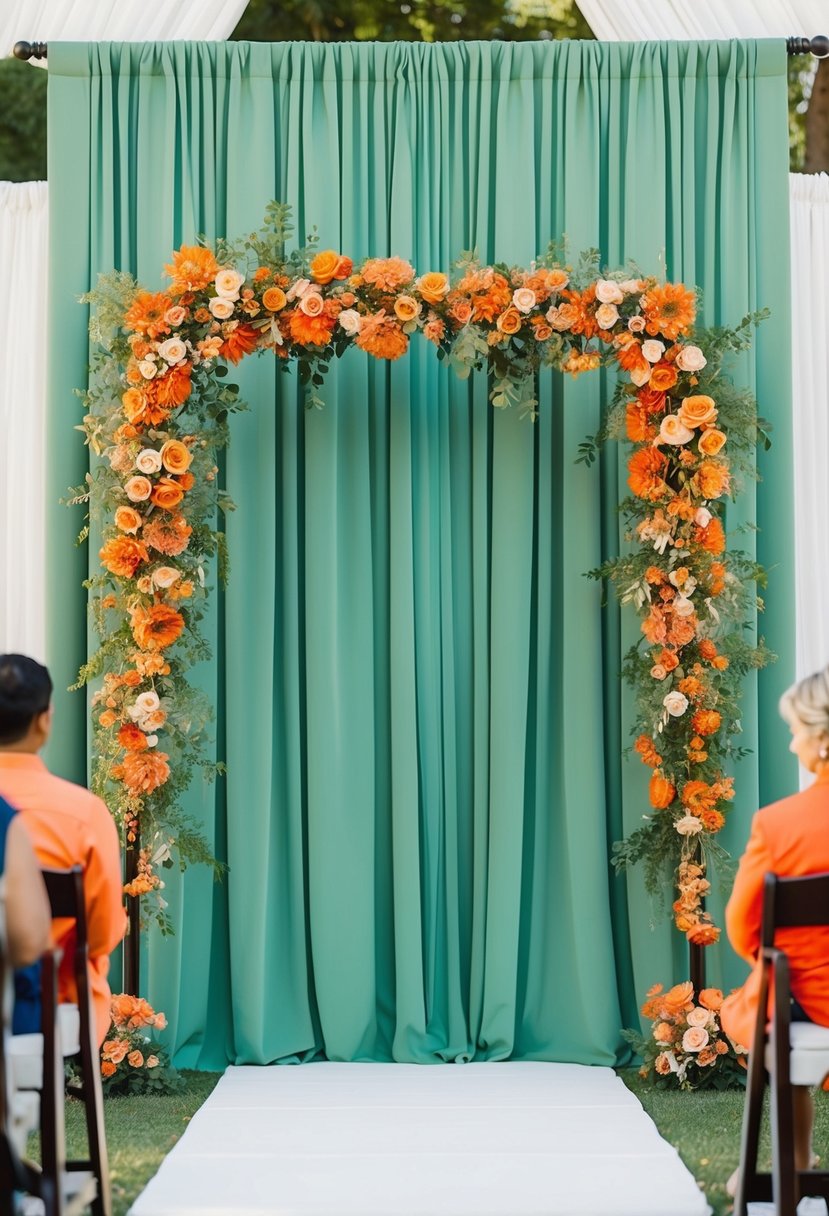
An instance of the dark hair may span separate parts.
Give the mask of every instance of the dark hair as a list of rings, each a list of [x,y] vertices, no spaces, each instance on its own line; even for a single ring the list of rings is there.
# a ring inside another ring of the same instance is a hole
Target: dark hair
[[[16,743],[25,737],[34,719],[49,707],[53,685],[47,668],[26,656],[15,654],[0,655],[0,746]]]

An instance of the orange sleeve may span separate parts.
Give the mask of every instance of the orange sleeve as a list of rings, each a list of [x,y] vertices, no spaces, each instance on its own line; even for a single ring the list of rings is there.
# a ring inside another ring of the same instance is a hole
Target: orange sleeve
[[[90,839],[84,870],[84,881],[88,927],[89,951],[91,959],[110,954],[123,938],[127,926],[123,900],[120,845],[117,828],[105,804],[95,797],[89,820]]]
[[[766,873],[772,870],[772,860],[762,829],[759,814],[755,814],[748,843],[739,864],[731,895],[725,910],[726,927],[729,940],[736,953],[748,962],[754,964],[760,946],[763,902],[764,880]]]

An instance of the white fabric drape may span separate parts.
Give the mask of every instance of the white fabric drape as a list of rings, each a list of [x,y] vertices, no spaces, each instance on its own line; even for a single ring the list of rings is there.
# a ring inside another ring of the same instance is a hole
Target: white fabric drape
[[[809,38],[829,32],[829,7],[824,0],[692,0],[594,0],[579,0],[579,7],[597,39],[604,41],[699,40],[803,36]]]
[[[6,285],[0,295],[0,529],[0,651],[22,652],[44,660],[45,579],[44,575],[45,351],[44,331],[46,310],[48,203],[46,182],[12,183],[0,182],[0,260]]]
[[[17,41],[91,41],[223,40],[229,37],[247,6],[248,0],[4,0],[0,7],[0,54],[7,55]]]
[[[829,662],[829,620],[826,609],[829,598],[829,384],[829,296],[827,292],[827,268],[829,256],[829,177],[825,175],[790,175],[792,284],[793,372],[797,668],[798,676],[809,674]]]

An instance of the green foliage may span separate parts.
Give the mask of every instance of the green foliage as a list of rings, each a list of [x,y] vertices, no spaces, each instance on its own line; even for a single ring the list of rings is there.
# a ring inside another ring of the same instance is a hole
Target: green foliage
[[[46,70],[12,58],[0,59],[0,180],[19,182],[47,179],[47,142],[46,102],[48,78]]]

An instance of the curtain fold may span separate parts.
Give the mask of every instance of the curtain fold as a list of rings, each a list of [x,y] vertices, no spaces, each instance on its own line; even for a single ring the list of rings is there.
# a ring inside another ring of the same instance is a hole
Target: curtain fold
[[[239,507],[227,522],[232,578],[206,622],[216,657],[192,674],[217,705],[216,750],[229,766],[226,784],[190,790],[188,806],[231,868],[219,887],[198,871],[171,877],[167,893],[178,936],[163,942],[151,933],[145,958],[151,1002],[167,1011],[181,1064],[311,1059],[448,1060],[552,1057],[604,1064],[623,1057],[618,1028],[634,1020],[638,992],[685,969],[681,940],[664,920],[654,932],[638,874],[623,882],[608,873],[609,842],[638,823],[647,804],[642,766],[621,759],[631,723],[629,693],[618,682],[619,655],[637,632],[583,575],[623,544],[616,509],[625,467],[614,449],[593,470],[574,463],[580,439],[596,430],[609,387],[603,374],[573,382],[544,375],[538,424],[490,409],[484,377],[458,383],[422,343],[390,367],[353,352],[329,374],[323,411],[305,413],[295,382],[262,358],[234,372],[252,411],[236,418],[223,476]],[[766,635],[781,661],[746,689],[746,743],[774,756],[741,762],[739,818],[787,788],[783,732],[769,708],[792,674],[788,264],[779,247],[787,225],[786,61],[779,43],[693,45],[506,44],[53,45],[50,68],[51,290],[50,485],[73,484],[87,455],[74,439],[71,391],[89,360],[84,311],[70,303],[102,271],[121,266],[154,287],[171,249],[185,240],[254,230],[270,197],[292,203],[298,228],[355,257],[399,253],[424,272],[475,246],[483,259],[527,264],[547,242],[567,232],[572,253],[596,245],[610,267],[625,263],[702,286],[707,322],[729,322],[768,302],[775,312],[735,371],[740,383],[762,385],[762,409],[778,430],[762,474],[769,503],[757,553],[776,570]],[[87,556],[68,549],[76,520],[49,517],[49,576],[72,606],[50,616],[50,658],[64,687],[87,646],[80,581]],[[86,713],[78,696],[59,701],[52,761],[64,775],[84,777]],[[733,524],[763,512],[747,490]]]
[[[792,36],[812,37],[825,33],[827,18],[825,0],[693,0],[693,4],[686,0],[626,0],[623,5],[614,0],[579,0],[579,8],[597,39],[608,41],[633,41],[657,39],[698,40],[740,38],[786,38]]]

